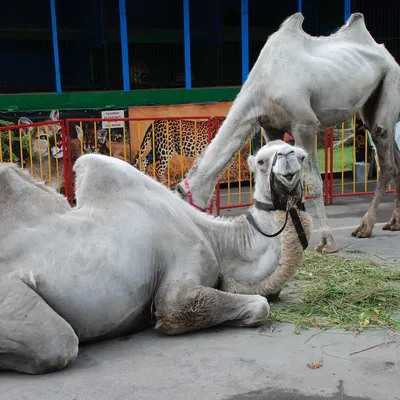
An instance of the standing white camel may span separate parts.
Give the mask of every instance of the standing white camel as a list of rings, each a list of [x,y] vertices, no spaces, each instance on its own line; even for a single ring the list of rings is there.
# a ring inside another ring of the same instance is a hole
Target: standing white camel
[[[123,161],[107,156],[90,154],[80,157],[74,165],[77,207],[71,208],[65,198],[41,183],[36,182],[30,175],[13,164],[0,164],[0,356],[0,368],[35,374],[60,370],[77,357],[79,342],[115,337],[139,330],[155,322],[157,329],[168,334],[176,334],[226,323],[251,326],[264,323],[269,315],[269,304],[265,296],[276,293],[296,272],[311,234],[311,218],[303,209],[302,167],[306,154],[305,150],[277,141],[264,146],[255,157],[249,157],[249,165],[256,177],[254,197],[256,202],[247,215],[231,219],[213,217],[196,210],[162,185]]]
[[[377,44],[366,28],[363,15],[359,13],[352,14],[346,25],[329,37],[313,37],[302,31],[303,15],[296,13],[283,22],[279,30],[268,39],[242,88],[215,138],[201,155],[185,179],[177,185],[177,190],[184,199],[201,208],[205,208],[210,200],[218,179],[225,171],[231,159],[254,134],[261,127],[267,140],[283,139],[284,132],[289,132],[294,136],[296,143],[308,152],[307,178],[309,186],[309,192],[315,203],[320,224],[320,241],[317,251],[334,252],[338,250],[324,209],[321,177],[317,161],[315,141],[316,133],[322,129],[341,123],[359,111],[364,122],[368,125],[379,156],[380,174],[373,200],[369,209],[363,217],[360,225],[352,234],[357,237],[370,237],[375,223],[377,209],[391,178],[395,188],[396,196],[393,214],[385,229],[400,230],[400,153],[394,142],[394,127],[400,113],[400,67],[382,44]]]

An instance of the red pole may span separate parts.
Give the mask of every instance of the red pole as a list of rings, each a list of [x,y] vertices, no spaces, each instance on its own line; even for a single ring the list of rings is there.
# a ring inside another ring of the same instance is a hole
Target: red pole
[[[69,123],[67,120],[66,125],[66,136],[65,141],[63,138],[63,152],[64,150],[64,145],[65,147],[65,155],[67,163],[67,167],[66,171],[68,175],[68,198],[71,206],[73,206],[73,196],[72,175],[72,170],[71,149],[71,140]],[[65,143],[69,144],[66,147]]]
[[[324,174],[324,190],[325,204],[327,204],[329,199],[328,177],[328,129],[324,129],[324,167],[325,165]]]
[[[334,140],[334,129],[332,128],[330,128],[330,191],[329,189],[330,195],[330,204],[334,203],[333,202],[333,184],[334,166],[334,150],[333,146]]]

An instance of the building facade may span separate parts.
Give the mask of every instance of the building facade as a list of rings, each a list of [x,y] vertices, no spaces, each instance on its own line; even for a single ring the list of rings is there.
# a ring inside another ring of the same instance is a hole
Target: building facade
[[[260,0],[148,0],[144,2],[120,0],[49,0],[37,2],[20,0],[3,9],[3,22],[0,31],[1,76],[0,81],[0,110],[4,112],[38,110],[102,108],[113,108],[134,106],[196,103],[233,100],[267,39],[289,15],[301,10],[305,17],[303,29],[313,35],[329,35],[342,25],[352,12],[363,12],[368,28],[377,41],[384,43],[396,59],[400,61],[400,1],[392,0],[286,0],[279,2]]]

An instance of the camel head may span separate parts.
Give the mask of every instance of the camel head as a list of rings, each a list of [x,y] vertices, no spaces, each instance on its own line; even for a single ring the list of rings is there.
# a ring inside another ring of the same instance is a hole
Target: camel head
[[[268,143],[259,150],[256,155],[248,157],[248,164],[250,169],[255,175],[255,183],[254,198],[259,201],[268,203],[287,202],[289,198],[294,198],[297,200],[301,200],[303,193],[303,166],[308,154],[301,148],[290,145],[281,140],[276,140]]]

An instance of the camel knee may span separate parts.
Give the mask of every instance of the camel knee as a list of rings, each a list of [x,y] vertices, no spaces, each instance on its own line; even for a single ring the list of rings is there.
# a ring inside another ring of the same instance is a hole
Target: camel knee
[[[76,359],[79,349],[79,341],[73,330],[68,325],[67,330],[60,331],[51,326],[46,327],[47,332],[40,332],[38,327],[31,332],[26,332],[22,335],[19,335],[18,341],[10,341],[6,338],[5,342],[0,341],[0,353],[5,351],[8,355],[4,357],[0,360],[0,369],[11,370],[29,374],[43,374],[57,371],[65,368],[68,364]],[[46,326],[46,321],[43,321],[43,325]]]
[[[41,374],[59,371],[66,367],[70,363],[76,359],[79,351],[79,341],[75,333],[71,333],[63,335],[48,337],[42,344],[35,348],[34,353],[32,356],[32,360],[26,364],[27,370],[20,372],[25,372],[31,374]]]
[[[321,178],[318,174],[311,170],[308,174],[307,177],[308,191],[310,195],[313,199],[317,199],[321,198],[323,193],[322,192],[323,187]]]

